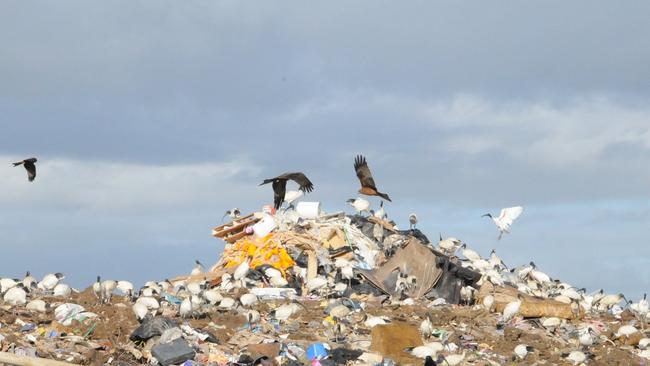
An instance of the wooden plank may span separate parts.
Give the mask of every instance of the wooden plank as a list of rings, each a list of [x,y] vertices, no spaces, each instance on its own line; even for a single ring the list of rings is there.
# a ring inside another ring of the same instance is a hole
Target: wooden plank
[[[11,353],[4,352],[0,352],[0,363],[19,366],[74,366],[76,365],[71,363],[36,357],[19,356]]]
[[[243,230],[247,226],[255,223],[260,220],[260,219],[253,216],[253,213],[243,217],[237,220],[237,224],[233,226],[233,222],[228,223],[217,227],[213,228],[212,235],[219,238],[223,238],[230,233],[237,231]]]

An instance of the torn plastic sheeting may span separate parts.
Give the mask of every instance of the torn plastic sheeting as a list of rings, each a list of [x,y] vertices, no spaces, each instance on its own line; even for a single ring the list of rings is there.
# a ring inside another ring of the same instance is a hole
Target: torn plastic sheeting
[[[444,298],[448,304],[458,304],[460,301],[460,292],[462,287],[467,286],[475,287],[476,283],[481,278],[481,274],[461,266],[453,262],[446,256],[441,254],[436,256],[436,266],[442,270],[442,274],[440,279],[431,290],[426,295],[427,298]]]
[[[419,298],[425,295],[437,282],[442,274],[442,270],[436,266],[436,254],[418,240],[414,238],[410,238],[409,242],[404,247],[397,250],[394,256],[381,266],[373,271],[361,270],[358,271],[373,284],[389,295],[393,296],[397,296],[396,287],[396,282],[399,274],[396,269],[410,276],[415,276],[417,280],[416,286],[406,291],[407,295],[413,298]]]
[[[354,253],[363,260],[359,262],[359,267],[363,269],[372,269],[376,267],[376,257],[379,252],[379,248],[377,244],[366,236],[356,227],[350,225],[342,227],[349,245],[355,248]]]

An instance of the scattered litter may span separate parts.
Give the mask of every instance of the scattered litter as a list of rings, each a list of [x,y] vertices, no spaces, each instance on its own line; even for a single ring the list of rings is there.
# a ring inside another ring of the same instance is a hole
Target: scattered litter
[[[58,360],[72,364],[139,365],[149,364],[172,365],[371,365],[424,364],[426,355],[444,356],[443,364],[502,365],[522,356],[525,364],[559,364],[584,356],[586,364],[643,364],[650,355],[648,302],[645,298],[627,303],[620,294],[591,293],[547,276],[533,263],[509,269],[494,252],[484,258],[457,238],[449,237],[436,244],[417,228],[415,215],[410,230],[401,230],[386,217],[387,205],[376,212],[357,201],[361,214],[325,213],[320,202],[285,202],[292,206],[276,209],[272,206],[248,215],[230,213],[231,221],[213,229],[213,235],[227,242],[220,259],[209,269],[198,262],[187,267],[191,275],[149,282],[137,291],[115,290],[116,283],[131,283],[105,279],[84,290],[73,290],[65,300],[52,296],[52,291],[65,277],[62,273],[50,274],[24,295],[30,306],[0,301],[0,355]],[[1,295],[22,283],[31,283],[27,275],[25,279],[0,278]]]

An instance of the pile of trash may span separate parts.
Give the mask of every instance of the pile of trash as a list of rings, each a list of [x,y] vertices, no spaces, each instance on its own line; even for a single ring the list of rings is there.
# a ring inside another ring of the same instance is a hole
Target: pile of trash
[[[228,242],[218,262],[208,270],[199,263],[189,276],[148,282],[136,292],[128,281],[100,280],[80,293],[63,283],[63,274],[53,274],[39,282],[34,279],[0,279],[0,363],[21,365],[36,356],[43,365],[89,364],[96,365],[123,365],[146,364],[175,365],[500,365],[514,361],[523,364],[640,364],[650,359],[650,315],[646,298],[630,303],[621,294],[590,293],[548,276],[532,263],[510,269],[493,251],[486,259],[455,238],[440,238],[435,244],[415,227],[402,231],[382,213],[366,215],[321,212],[319,203],[301,202],[296,208],[276,212],[271,208],[239,218],[213,229],[213,235]]]

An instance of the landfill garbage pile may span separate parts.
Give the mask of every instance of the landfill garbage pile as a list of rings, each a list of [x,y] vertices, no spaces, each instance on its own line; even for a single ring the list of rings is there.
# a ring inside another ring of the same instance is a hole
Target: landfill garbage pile
[[[188,276],[148,282],[137,291],[129,281],[98,280],[82,292],[66,286],[63,274],[51,274],[39,281],[28,275],[23,279],[0,279],[0,363],[25,365],[36,358],[41,365],[131,365],[144,364],[177,365],[469,365],[538,364],[643,364],[650,359],[649,311],[646,298],[630,303],[621,294],[590,293],[549,277],[532,263],[514,268],[507,267],[494,251],[485,259],[456,238],[441,238],[434,244],[418,229],[400,230],[382,214],[349,216],[342,213],[324,214],[317,203],[300,202],[296,208],[276,212],[272,209],[240,217],[213,230],[213,234],[228,243],[219,261],[209,269],[198,263]]]

